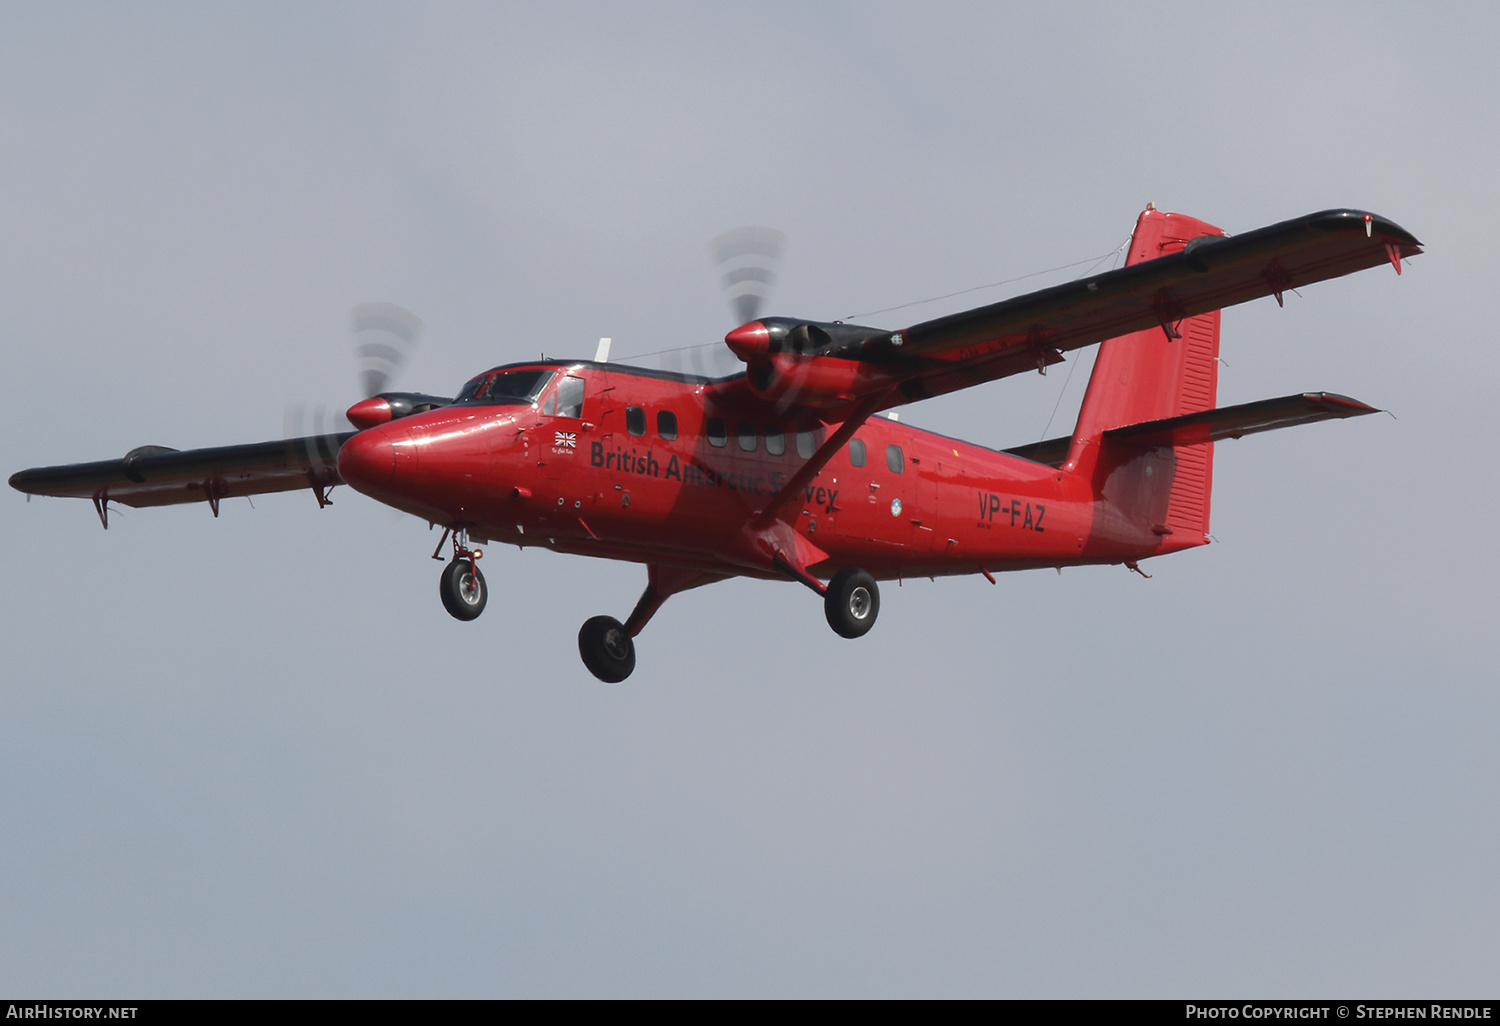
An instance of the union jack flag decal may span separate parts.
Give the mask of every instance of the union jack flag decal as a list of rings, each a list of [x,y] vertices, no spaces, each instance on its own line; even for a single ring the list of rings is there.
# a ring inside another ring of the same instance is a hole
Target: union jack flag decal
[[[557,431],[555,434],[555,445],[570,448],[576,448],[577,442],[577,438],[576,433]]]

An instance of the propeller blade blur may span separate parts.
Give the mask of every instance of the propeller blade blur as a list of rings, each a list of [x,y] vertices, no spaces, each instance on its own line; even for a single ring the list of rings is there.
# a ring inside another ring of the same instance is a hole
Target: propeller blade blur
[[[362,396],[368,398],[385,391],[401,368],[421,335],[424,323],[409,311],[394,303],[361,303],[351,310],[351,325],[353,333],[357,372]]]
[[[720,273],[735,323],[742,324],[757,319],[774,283],[786,237],[783,233],[769,228],[748,226],[730,230],[714,238],[709,245],[716,266]]]

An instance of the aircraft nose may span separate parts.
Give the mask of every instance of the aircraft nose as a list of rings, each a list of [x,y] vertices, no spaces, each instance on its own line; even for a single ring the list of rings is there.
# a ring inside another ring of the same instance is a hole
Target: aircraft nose
[[[359,432],[343,444],[338,456],[338,468],[340,475],[347,484],[359,491],[369,493],[389,485],[395,472],[395,451],[390,439],[380,428]]]

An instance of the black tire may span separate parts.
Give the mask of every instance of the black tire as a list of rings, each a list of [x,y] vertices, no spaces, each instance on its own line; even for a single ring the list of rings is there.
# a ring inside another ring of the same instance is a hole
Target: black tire
[[[864,570],[857,568],[847,568],[837,573],[829,583],[825,596],[825,614],[830,627],[842,637],[852,639],[864,636],[873,626],[879,613],[879,590],[874,578]]]
[[[472,621],[482,613],[486,605],[488,592],[482,573],[466,559],[454,559],[445,569],[440,580],[440,594],[444,606],[451,615],[460,621]]]
[[[635,667],[635,653],[633,641],[619,621],[607,616],[596,616],[585,622],[579,632],[578,641],[581,658],[592,674],[605,683],[618,683],[629,677]]]

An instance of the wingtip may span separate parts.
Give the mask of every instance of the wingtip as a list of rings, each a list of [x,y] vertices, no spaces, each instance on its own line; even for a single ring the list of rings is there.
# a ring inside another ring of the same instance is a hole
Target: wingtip
[[[1348,396],[1329,392],[1304,393],[1304,400],[1339,410],[1339,416],[1348,417],[1388,412]]]
[[[1411,233],[1390,219],[1371,211],[1349,208],[1335,208],[1310,214],[1305,220],[1308,226],[1320,231],[1360,231],[1371,237],[1377,234],[1385,241],[1398,243],[1403,247],[1415,247],[1411,253],[1403,252],[1407,257],[1421,252],[1423,244]]]

